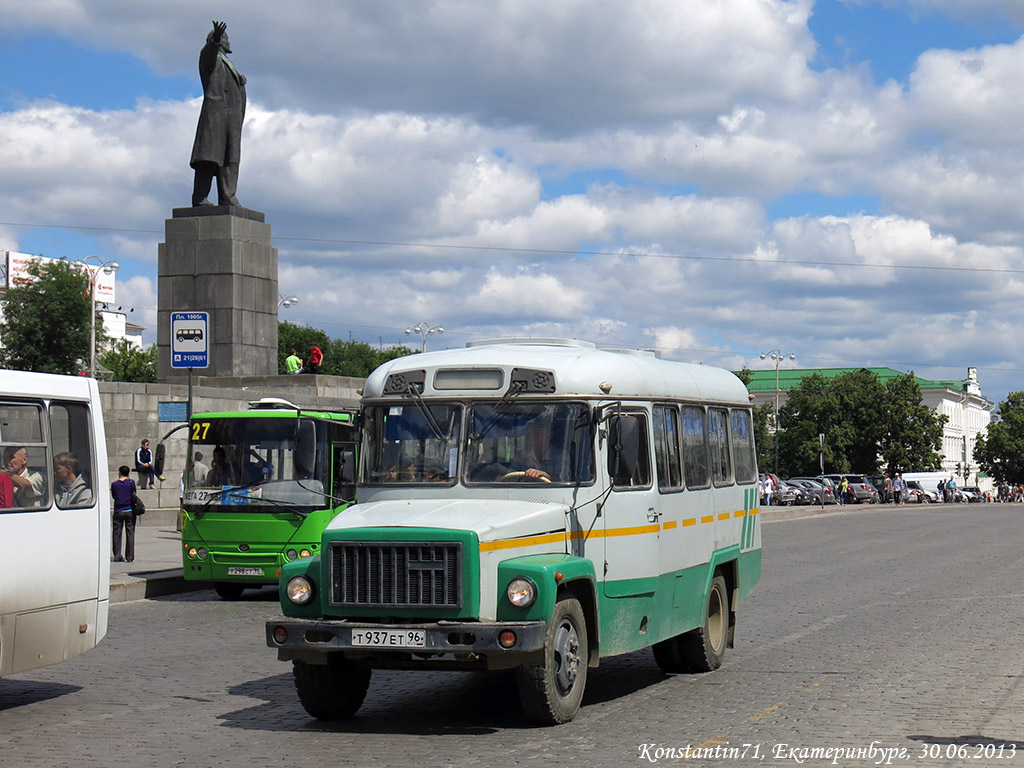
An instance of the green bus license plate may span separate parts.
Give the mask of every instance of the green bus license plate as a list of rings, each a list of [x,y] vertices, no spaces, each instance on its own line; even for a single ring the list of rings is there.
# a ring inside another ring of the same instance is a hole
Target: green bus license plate
[[[424,630],[368,630],[352,629],[352,646],[369,647],[424,648],[426,639]]]
[[[228,567],[228,576],[263,576],[264,574],[263,569],[256,567]]]

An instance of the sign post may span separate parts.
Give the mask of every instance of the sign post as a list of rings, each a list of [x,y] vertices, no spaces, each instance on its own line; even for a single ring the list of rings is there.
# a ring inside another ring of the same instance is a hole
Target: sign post
[[[205,368],[209,367],[209,312],[182,312],[171,312],[171,369],[188,368],[188,420],[192,412],[192,373],[194,367]]]

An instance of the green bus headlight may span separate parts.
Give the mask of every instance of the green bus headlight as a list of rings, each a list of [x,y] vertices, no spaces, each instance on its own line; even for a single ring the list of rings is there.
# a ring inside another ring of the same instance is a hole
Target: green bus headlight
[[[305,576],[297,576],[290,579],[286,586],[286,595],[291,602],[297,605],[306,605],[313,597],[313,585]]]
[[[527,608],[535,602],[537,594],[536,586],[530,579],[523,577],[517,577],[508,584],[507,591],[507,598],[512,605],[521,608]]]

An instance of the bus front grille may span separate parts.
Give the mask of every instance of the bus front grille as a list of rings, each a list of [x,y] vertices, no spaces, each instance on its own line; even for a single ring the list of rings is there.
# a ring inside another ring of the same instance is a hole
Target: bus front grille
[[[462,604],[461,542],[333,542],[329,544],[331,591],[330,602],[331,606],[347,606],[400,608],[405,607],[460,608]]]

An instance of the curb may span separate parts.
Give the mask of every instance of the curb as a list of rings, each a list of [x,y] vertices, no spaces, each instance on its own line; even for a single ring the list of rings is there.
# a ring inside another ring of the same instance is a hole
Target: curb
[[[208,589],[210,585],[204,582],[188,581],[184,579],[182,569],[154,572],[143,575],[121,574],[111,576],[109,595],[109,603],[124,602]]]

